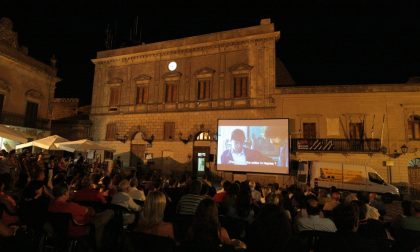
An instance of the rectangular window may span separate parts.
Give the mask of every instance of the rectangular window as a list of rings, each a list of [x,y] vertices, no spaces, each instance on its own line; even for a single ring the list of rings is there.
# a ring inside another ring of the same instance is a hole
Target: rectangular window
[[[4,94],[0,94],[0,115],[1,115],[3,108],[4,98]]]
[[[316,123],[303,123],[303,138],[306,139],[315,139],[316,137]]]
[[[139,86],[138,85],[137,90],[136,104],[146,104],[148,100],[148,88],[145,86]]]
[[[243,76],[241,77],[234,77],[234,86],[233,90],[234,94],[234,98],[248,97],[248,77]]]
[[[206,79],[208,80],[198,80],[197,98],[199,100],[206,100],[210,99],[210,80]]]
[[[172,103],[177,101],[178,89],[177,91],[178,86],[176,82],[169,82],[165,83],[165,102],[168,103]]]
[[[120,93],[120,88],[119,86],[117,87],[112,87],[111,86],[110,91],[109,106],[111,107],[115,107],[119,105]]]
[[[411,115],[408,121],[408,128],[409,126],[408,133],[408,138],[412,140],[420,140],[420,116],[416,115],[412,116]]]
[[[27,102],[25,118],[25,122],[24,123],[26,127],[30,127],[35,128],[36,126],[37,116],[38,108],[38,104],[36,103],[31,102]]]
[[[170,140],[174,140],[175,134],[175,122],[165,122],[164,125],[164,140],[166,141]]]
[[[363,123],[350,123],[349,126],[349,133],[350,139],[360,139],[362,138],[364,133],[363,130],[364,130]]]

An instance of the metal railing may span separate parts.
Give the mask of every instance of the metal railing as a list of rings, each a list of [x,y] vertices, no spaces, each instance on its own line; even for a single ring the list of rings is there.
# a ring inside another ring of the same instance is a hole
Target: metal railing
[[[361,152],[366,153],[381,152],[380,139],[346,139],[324,138],[311,139],[297,138],[293,138],[291,144],[291,152],[333,152],[337,153],[354,152]]]
[[[0,123],[17,126],[35,128],[48,130],[50,127],[49,120],[47,119],[42,119],[38,118],[36,121],[30,122],[25,122],[25,116],[18,114],[7,112],[1,112],[0,119]]]

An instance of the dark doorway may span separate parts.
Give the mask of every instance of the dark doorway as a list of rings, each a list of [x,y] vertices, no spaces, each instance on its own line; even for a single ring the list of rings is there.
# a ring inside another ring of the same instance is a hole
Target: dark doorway
[[[144,159],[145,152],[146,148],[146,145],[144,144],[131,144],[131,149],[130,162],[130,166],[132,167],[136,167],[138,162]]]
[[[210,147],[206,146],[195,146],[193,149],[193,177],[195,178],[200,177],[205,173],[205,169],[209,160],[210,151]]]

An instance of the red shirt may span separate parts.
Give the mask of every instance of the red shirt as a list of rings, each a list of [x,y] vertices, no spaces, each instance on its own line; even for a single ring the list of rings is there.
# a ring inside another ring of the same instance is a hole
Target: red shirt
[[[88,208],[85,207],[73,202],[68,202],[53,200],[48,209],[49,212],[62,213],[70,213],[74,221],[79,224],[85,224],[89,223]],[[80,236],[87,235],[89,231],[89,226],[78,226],[71,222],[69,229],[69,236]]]
[[[103,194],[98,190],[87,188],[85,188],[78,191],[73,194],[73,200],[76,201],[83,201],[100,202],[105,204],[107,202]]]
[[[226,194],[226,192],[222,191],[224,192],[217,193],[213,198],[214,202],[218,203],[222,202]]]

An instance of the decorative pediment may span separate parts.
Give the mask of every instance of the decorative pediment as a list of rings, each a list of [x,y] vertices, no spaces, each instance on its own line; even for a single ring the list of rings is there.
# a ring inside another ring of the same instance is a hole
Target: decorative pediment
[[[153,78],[152,77],[147,75],[141,74],[143,75],[140,75],[136,77],[133,79],[136,84],[147,84],[151,82],[149,81]]]
[[[230,67],[229,66],[229,71],[233,74],[246,74],[250,72],[252,69],[254,67],[244,63],[239,63],[241,64],[236,64]]]
[[[10,92],[10,88],[9,84],[5,81],[1,79],[0,80],[0,91],[7,92],[7,93]]]
[[[43,97],[42,93],[36,90],[32,89],[28,90],[26,93],[26,97],[36,99],[42,99]]]
[[[212,77],[215,72],[215,70],[208,67],[203,67],[205,68],[202,68],[196,71],[194,74],[196,77],[197,78],[207,78]]]
[[[180,72],[175,71],[173,72],[169,72],[164,74],[162,77],[165,81],[176,81],[180,79],[182,75]]]
[[[123,83],[123,80],[119,78],[112,78],[108,80],[107,83],[108,84],[112,85],[119,84]]]

